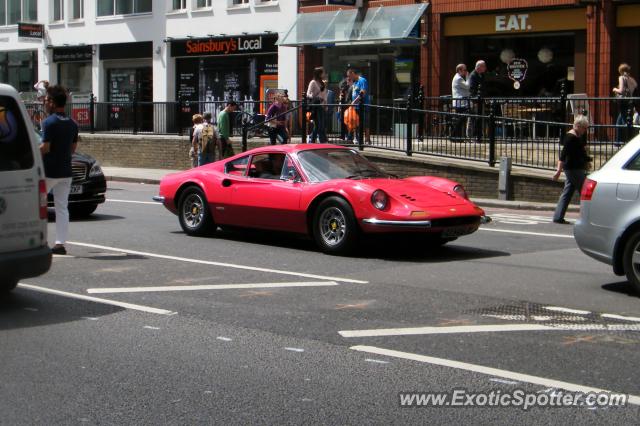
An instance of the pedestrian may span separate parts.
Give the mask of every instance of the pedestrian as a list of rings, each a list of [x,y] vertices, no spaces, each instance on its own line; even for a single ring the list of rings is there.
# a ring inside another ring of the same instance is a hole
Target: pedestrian
[[[203,120],[203,116],[200,114],[194,114],[192,117],[192,122],[193,124],[191,138],[191,147],[189,152],[189,156],[191,161],[192,168],[198,167],[199,148],[198,145],[198,135],[202,127]]]
[[[634,115],[633,114],[634,105],[632,100],[624,99],[620,99],[618,103],[619,114],[618,114],[616,122],[616,146],[619,146],[627,142],[631,137],[626,129],[627,123],[627,118],[628,114]],[[612,89],[616,97],[621,98],[629,98],[633,96],[638,86],[636,81],[630,74],[631,68],[627,63],[622,63],[618,68],[619,75],[618,80],[618,86]]]
[[[352,82],[351,95],[351,103],[357,111],[361,125],[356,132],[356,138],[358,141],[362,141],[362,136],[359,129],[363,127],[364,129],[365,143],[370,144],[370,135],[368,115],[369,95],[368,81],[360,72],[353,67],[349,67],[347,71],[347,75]],[[349,140],[353,140],[352,136],[350,136]]]
[[[50,84],[48,80],[41,80],[34,84],[34,90],[36,90],[36,99],[40,102],[44,102],[45,99],[47,94],[47,90]]]
[[[231,130],[231,124],[230,113],[234,112],[237,108],[237,103],[233,101],[227,101],[224,109],[219,112],[217,116],[218,138],[218,143],[219,159],[227,158],[234,155],[233,149],[230,142]]]
[[[56,238],[52,253],[66,255],[65,243],[67,239],[69,223],[68,201],[72,179],[72,156],[76,149],[78,141],[78,125],[65,114],[65,108],[67,100],[67,93],[65,88],[59,85],[48,87],[44,100],[46,112],[50,115],[42,122],[42,142],[40,149],[43,159],[46,181],[47,191],[52,193],[54,198],[56,225]]]
[[[199,154],[198,157],[198,165],[201,166],[213,162],[217,143],[217,139],[215,129],[211,122],[212,116],[211,112],[205,112],[203,115],[203,121],[199,129],[194,130],[194,138],[197,144]]]
[[[472,71],[468,78],[469,88],[469,96],[472,98],[483,97],[484,93],[484,75],[487,69],[486,62],[483,60],[478,60],[475,65],[474,71]],[[468,138],[477,138],[482,136],[482,125],[478,123],[481,119],[470,117],[467,122],[467,126],[466,133]],[[477,101],[477,100],[470,105],[471,112],[478,115],[482,115],[482,101]]]
[[[577,115],[571,130],[565,134],[556,172],[553,177],[553,181],[557,181],[564,170],[566,180],[564,187],[557,204],[553,218],[553,223],[568,224],[564,217],[569,204],[575,191],[580,193],[586,176],[586,171],[591,160],[586,151],[586,135],[589,125],[589,121],[587,117],[583,115]]]
[[[346,111],[350,104],[350,99],[351,87],[352,83],[348,76],[345,76],[339,83],[339,102],[340,104],[339,113],[340,131],[341,129],[340,137],[341,141],[347,141],[349,133],[347,126],[344,120],[344,115]]]
[[[327,86],[324,80],[324,67],[316,67],[313,72],[313,79],[310,81],[306,95],[310,104],[313,124],[313,129],[311,133],[310,142],[314,144],[317,138],[320,143],[327,143],[326,130],[326,113],[327,97],[328,93]]]
[[[469,75],[466,65],[461,63],[456,66],[456,72],[452,80],[452,97],[453,101],[452,105],[456,114],[452,119],[452,140],[461,140],[463,136],[463,130],[466,126],[466,115],[469,111],[469,105],[470,87],[467,78]]]
[[[287,129],[287,113],[288,109],[282,94],[276,94],[272,104],[269,108],[265,117],[267,123],[271,145],[275,145],[276,143],[285,144],[288,142],[289,136]]]

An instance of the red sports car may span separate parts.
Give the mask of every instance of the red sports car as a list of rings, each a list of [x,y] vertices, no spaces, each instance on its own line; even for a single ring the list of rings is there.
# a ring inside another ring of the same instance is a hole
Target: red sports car
[[[266,229],[311,235],[324,252],[343,255],[353,249],[360,233],[422,233],[430,244],[443,244],[461,236],[475,232],[483,221],[489,220],[482,209],[470,202],[463,187],[455,182],[441,178],[425,176],[400,179],[386,173],[363,157],[354,149],[334,145],[314,144],[268,146],[254,149],[227,159],[186,171],[165,176],[161,181],[159,195],[153,198],[179,217],[180,226],[188,235],[205,235],[215,230],[218,225]]]

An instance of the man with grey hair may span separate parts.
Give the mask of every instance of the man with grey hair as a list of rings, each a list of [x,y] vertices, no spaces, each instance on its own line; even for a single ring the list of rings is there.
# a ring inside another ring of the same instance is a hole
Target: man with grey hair
[[[589,125],[589,121],[587,117],[583,115],[577,115],[571,130],[565,134],[556,172],[553,177],[553,181],[557,181],[564,170],[565,177],[565,184],[556,208],[553,219],[553,223],[566,224],[570,223],[563,218],[575,191],[580,193],[586,177],[586,171],[592,159],[588,155],[586,149],[586,135]]]
[[[463,114],[467,114],[469,110],[469,95],[470,97],[469,83],[466,79],[469,75],[465,64],[460,63],[456,67],[456,73],[452,81],[452,105],[457,115],[453,116],[452,121],[452,140],[460,140],[462,137],[463,127],[467,117]]]
[[[486,62],[483,60],[477,60],[474,71],[470,74],[468,79],[470,96],[473,98],[479,97],[477,96],[483,97],[485,92],[484,83],[484,74],[487,69]],[[482,126],[477,123],[478,119],[470,118],[467,123],[467,137],[472,138],[477,137],[482,135]],[[481,103],[475,101],[473,113],[478,114],[482,113]]]

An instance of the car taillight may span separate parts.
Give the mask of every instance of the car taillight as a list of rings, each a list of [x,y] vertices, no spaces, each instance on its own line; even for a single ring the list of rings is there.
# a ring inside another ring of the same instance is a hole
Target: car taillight
[[[48,212],[47,208],[48,204],[47,197],[47,191],[46,184],[45,180],[39,180],[39,207],[40,219],[48,219]]]
[[[581,201],[589,201],[591,200],[597,184],[597,182],[595,181],[587,178],[583,185],[581,193]]]

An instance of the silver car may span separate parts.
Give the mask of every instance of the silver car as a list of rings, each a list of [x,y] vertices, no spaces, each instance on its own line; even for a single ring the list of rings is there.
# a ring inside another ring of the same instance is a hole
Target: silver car
[[[588,176],[583,186],[581,197],[580,217],[574,229],[575,239],[580,249],[588,255],[613,267],[613,272],[618,275],[625,275],[638,293],[640,293],[640,136],[637,136],[612,157],[601,169]]]

